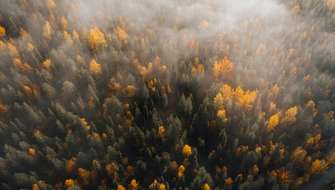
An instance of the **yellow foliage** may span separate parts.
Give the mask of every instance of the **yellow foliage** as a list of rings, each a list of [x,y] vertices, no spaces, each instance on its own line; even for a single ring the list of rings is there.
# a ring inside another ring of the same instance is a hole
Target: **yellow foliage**
[[[155,78],[153,79],[152,79],[147,82],[148,86],[149,89],[154,92],[156,91],[157,81],[157,79]]]
[[[158,190],[156,189],[161,190],[166,190],[166,185],[164,183],[160,183],[156,180],[154,180],[154,182],[149,185],[149,189],[152,190]]]
[[[274,130],[279,124],[280,118],[280,113],[277,113],[275,114],[270,117],[268,121],[267,130],[270,131]]]
[[[304,76],[303,80],[306,81],[310,81],[312,79],[311,75],[307,74],[309,75]]]
[[[73,187],[75,185],[75,181],[72,179],[66,179],[64,184],[65,184],[66,187],[69,188]]]
[[[183,165],[180,165],[178,168],[178,177],[180,178],[184,176],[185,168]]]
[[[60,23],[61,23],[64,30],[66,30],[68,26],[68,22],[66,18],[63,16],[60,18]]]
[[[241,107],[247,110],[250,110],[256,100],[257,96],[257,91],[244,90],[240,87],[235,88],[237,89],[232,89],[229,85],[225,84],[220,90],[218,94],[214,97],[214,103],[217,108],[223,108],[225,103],[229,101],[232,101]]]
[[[255,91],[248,91],[250,90],[244,91],[242,88],[238,87],[235,91],[235,96],[238,104],[242,107],[248,110],[251,109],[257,97],[257,92]]]
[[[230,177],[224,180],[226,185],[228,185],[228,186],[233,184],[233,179]]]
[[[232,73],[234,69],[234,64],[226,57],[223,58],[223,59],[216,61],[215,62],[212,67],[213,74],[214,78],[218,79],[219,78],[222,76],[230,76]]]
[[[34,46],[31,42],[28,42],[27,45],[27,50],[31,52],[33,50],[34,50],[35,47]]]
[[[192,66],[192,74],[194,75],[198,75],[204,73],[205,69],[204,65],[199,63],[200,64],[196,64]]]
[[[102,73],[101,65],[98,63],[97,63],[95,59],[92,59],[89,66],[89,69],[92,74],[97,75]]]
[[[119,184],[117,187],[117,190],[126,190],[126,188],[122,185]]]
[[[220,107],[221,107],[225,104],[224,103],[232,99],[234,94],[234,93],[233,89],[229,86],[230,85],[224,84],[222,88],[220,89],[219,93],[215,96],[214,101],[215,106]]]
[[[0,38],[5,36],[6,34],[6,29],[2,26],[0,24]]]
[[[75,168],[76,162],[75,164],[76,159],[74,158],[72,158],[66,161],[66,171],[69,173],[73,172]]]
[[[329,9],[334,12],[335,10],[335,0],[326,0],[326,4],[328,8]]]
[[[217,113],[217,117],[222,120],[225,121],[227,121],[228,117],[227,119],[226,110],[223,108],[222,108],[218,110]]]
[[[289,179],[289,172],[286,170],[281,170],[277,171],[277,176],[278,180],[282,182],[283,183],[287,183]]]
[[[185,144],[182,150],[183,155],[187,157],[191,155],[192,154],[192,150],[191,146],[190,146],[186,144],[186,146]]]
[[[321,140],[321,134],[317,134],[317,135],[312,136],[307,139],[306,141],[306,145],[310,146],[315,145]]]
[[[165,184],[161,183],[160,182],[159,189],[160,190],[166,190],[166,188]]]
[[[166,132],[165,128],[163,125],[159,126],[158,131],[159,138],[160,136],[161,138],[165,136],[165,132]]]
[[[127,32],[123,27],[117,26],[114,30],[114,32],[119,40],[125,42],[127,42],[128,38],[128,34]]]
[[[21,36],[23,40],[27,40],[30,36],[30,34],[25,30],[21,28],[19,34],[20,32],[20,36]]]
[[[295,106],[290,108],[285,112],[285,116],[282,121],[288,123],[292,124],[293,123],[296,121],[296,116],[298,113],[298,108],[299,107]]]
[[[55,4],[54,0],[48,0],[47,2],[47,6],[49,10],[50,10],[56,7],[56,2]]]
[[[157,180],[156,179],[149,185],[149,189],[154,190],[155,188],[156,190],[159,184]]]
[[[73,30],[72,33],[72,39],[75,40],[79,40],[79,33],[75,30]]]
[[[312,100],[311,100],[307,102],[306,106],[307,108],[313,115],[315,117],[318,112],[318,110],[317,110],[315,102]]]
[[[48,71],[50,71],[52,67],[52,63],[50,59],[46,59],[42,64],[42,68],[43,68]]]
[[[132,190],[137,190],[138,189],[138,185],[139,185],[137,181],[135,180],[137,179],[132,179],[129,185],[129,189]]]
[[[9,54],[14,57],[20,56],[19,55],[17,48],[13,45],[13,44],[9,42],[8,44],[7,42],[7,47],[9,51]]]
[[[20,59],[16,58],[14,58],[13,61],[13,63],[18,70],[22,72],[30,72],[32,71],[32,67],[28,64],[26,63],[22,63]]]
[[[206,183],[202,186],[202,190],[211,190],[211,188],[209,184],[207,183]]]
[[[117,164],[114,162],[110,163],[108,163],[105,167],[105,169],[107,173],[110,177],[112,177],[116,174],[119,169]]]
[[[294,162],[301,163],[302,163],[307,155],[307,151],[301,147],[297,147],[293,152],[291,156],[291,158]]]
[[[278,85],[276,84],[272,86],[269,96],[272,98],[276,98],[278,96],[280,89]]]
[[[105,37],[104,33],[97,27],[92,27],[94,28],[91,28],[88,34],[88,43],[90,48],[95,50],[99,48],[105,47],[107,43]]]
[[[37,185],[39,184],[33,184],[32,189],[33,190],[40,190],[39,186]]]
[[[67,42],[71,43],[72,41],[72,39],[71,34],[70,34],[66,31],[64,31],[63,34],[64,40]]]
[[[32,88],[28,85],[24,85],[22,86],[23,90],[23,91],[27,96],[32,97],[34,96],[34,92]]]
[[[326,169],[327,169],[328,165],[324,160],[321,160],[317,159],[313,161],[310,168],[310,173],[312,174],[316,174],[320,173]]]
[[[53,31],[51,26],[49,22],[47,21],[46,21],[43,27],[43,35],[46,39],[50,40],[52,36]]]
[[[85,185],[89,184],[89,182],[91,175],[89,171],[85,169],[81,168],[79,168],[78,171],[78,175]]]
[[[125,88],[127,96],[130,97],[134,96],[136,92],[136,87],[133,85],[127,85],[126,90]]]
[[[35,158],[37,155],[36,149],[32,148],[29,148],[27,152],[29,154],[27,155],[31,155],[30,156]]]
[[[80,123],[82,127],[86,130],[90,130],[90,126],[86,120],[85,118],[80,118]]]
[[[0,104],[0,113],[4,113],[8,111],[8,110],[7,106],[1,103]]]
[[[275,111],[277,109],[277,105],[273,102],[272,101],[270,102],[269,111],[270,113]]]
[[[141,76],[144,78],[151,72],[153,68],[153,64],[151,62],[146,65],[147,66],[142,66],[138,59],[134,59],[133,62],[133,64]]]

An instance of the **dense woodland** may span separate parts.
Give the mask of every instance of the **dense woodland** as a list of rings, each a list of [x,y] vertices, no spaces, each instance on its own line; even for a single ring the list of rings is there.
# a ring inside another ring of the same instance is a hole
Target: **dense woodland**
[[[257,17],[239,20],[236,27],[222,30],[213,30],[216,26],[210,16],[189,19],[183,11],[174,14],[164,9],[144,24],[122,12],[113,12],[113,16],[99,12],[86,22],[76,19],[73,13],[83,10],[80,4],[86,1],[44,0],[0,0],[0,190],[28,189],[37,190],[65,189],[70,190],[232,190],[275,190],[298,189],[314,180],[335,163],[334,145],[335,141],[335,46],[335,0],[319,1],[310,0],[290,1],[278,1],[287,11],[285,15],[268,20]],[[171,9],[189,6],[196,2],[171,0],[174,4]],[[129,1],[112,0],[116,5]]]

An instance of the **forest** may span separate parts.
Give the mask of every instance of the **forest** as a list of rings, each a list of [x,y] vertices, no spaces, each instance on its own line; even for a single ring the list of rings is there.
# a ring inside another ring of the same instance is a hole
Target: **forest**
[[[335,189],[335,173],[329,181],[322,181],[324,174],[335,166],[335,0],[93,0],[0,0],[0,190],[234,190],[246,190]]]

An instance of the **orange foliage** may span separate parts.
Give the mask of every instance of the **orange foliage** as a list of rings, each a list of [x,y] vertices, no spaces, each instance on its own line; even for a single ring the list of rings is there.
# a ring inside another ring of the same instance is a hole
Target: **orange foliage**
[[[90,179],[91,175],[89,171],[85,169],[81,168],[79,168],[78,171],[78,175],[82,181],[84,185],[88,185],[90,183]]]
[[[69,173],[73,172],[75,168],[76,164],[76,159],[74,158],[72,158],[66,161],[66,171]]]
[[[329,10],[330,10],[334,12],[335,12],[335,0],[326,0],[326,4]]]
[[[218,79],[219,78],[223,76],[228,77],[226,76],[231,76],[232,73],[234,69],[234,64],[226,57],[223,58],[223,59],[216,61],[215,62],[212,67],[213,74],[214,78]]]
[[[192,153],[192,149],[191,146],[190,146],[186,144],[186,146],[185,144],[182,150],[182,152],[185,157],[189,157]]]
[[[97,75],[102,73],[101,65],[98,63],[97,63],[95,59],[92,59],[89,66],[89,69],[92,74]]]
[[[294,162],[299,163],[303,163],[305,159],[305,158],[307,155],[307,151],[301,147],[297,147],[293,152],[291,156],[291,158]]]
[[[104,33],[97,27],[92,27],[94,28],[91,28],[88,34],[88,41],[90,48],[95,50],[99,48],[105,47],[107,43],[105,37]]]
[[[119,184],[117,187],[117,190],[126,190],[126,188],[122,185]]]
[[[75,181],[72,179],[66,179],[64,184],[65,184],[66,187],[69,188],[73,187],[75,185]]]
[[[4,113],[8,111],[8,110],[7,106],[1,103],[0,104],[0,113]]]
[[[286,170],[280,170],[278,171],[277,172],[277,176],[278,180],[284,183],[287,183],[289,180],[289,172]]]
[[[31,155],[30,156],[35,158],[37,155],[37,153],[35,149],[33,148],[29,148],[27,152],[29,154],[27,155]]]
[[[127,32],[123,27],[117,26],[114,30],[114,32],[119,40],[123,42],[127,42],[128,38],[128,34]]]
[[[228,186],[233,184],[233,179],[230,177],[224,180],[226,185],[228,185]]]
[[[32,72],[32,68],[29,64],[25,63],[22,63],[20,59],[16,58],[14,58],[13,61],[13,63],[18,70],[22,72],[29,73],[27,72]]]
[[[135,180],[137,179],[132,179],[129,185],[129,190],[137,190],[139,185],[137,181]]]
[[[180,178],[184,176],[185,168],[183,165],[180,165],[178,168],[178,177]]]
[[[313,174],[317,174],[325,170],[326,168],[327,170],[328,164],[323,160],[321,160],[317,159],[313,161],[310,168],[310,173]]]
[[[18,57],[19,55],[17,48],[12,43],[8,42],[7,45],[8,51],[9,49],[9,54],[13,57]]]
[[[47,2],[47,6],[49,10],[54,9],[56,6],[56,2],[55,4],[54,0],[48,0]]]
[[[6,34],[6,29],[2,26],[0,24],[0,38],[5,36]]]
[[[257,97],[257,91],[250,91],[248,90],[246,91],[239,87],[237,87],[235,91],[235,96],[238,104],[242,107],[248,110],[250,110],[252,107]]]
[[[164,126],[162,124],[160,127],[159,125],[158,132],[159,137],[161,137],[161,138],[165,136],[166,131]]]

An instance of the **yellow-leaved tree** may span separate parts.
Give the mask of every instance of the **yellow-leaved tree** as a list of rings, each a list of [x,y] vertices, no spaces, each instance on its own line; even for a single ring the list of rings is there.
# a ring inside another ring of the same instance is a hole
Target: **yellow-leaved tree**
[[[99,28],[95,26],[89,30],[88,37],[87,36],[89,47],[94,50],[95,50],[106,46],[107,42],[106,41],[105,35]]]
[[[268,131],[272,131],[279,125],[280,119],[280,113],[277,113],[273,115],[269,118],[267,126],[267,129]]]
[[[215,61],[212,67],[212,70],[214,78],[217,79],[221,78],[222,76],[226,77],[230,77],[232,74],[234,70],[234,64],[227,58],[229,57],[223,57],[225,58]]]

